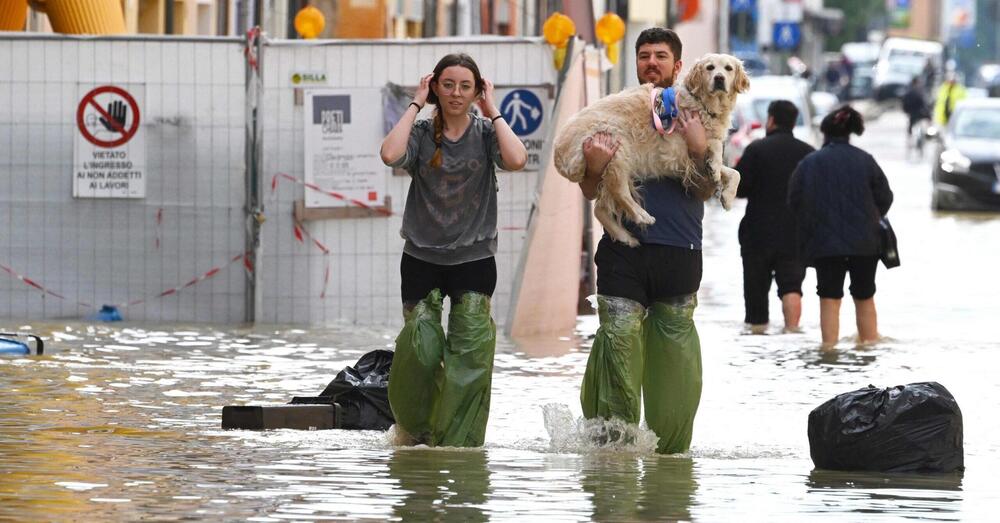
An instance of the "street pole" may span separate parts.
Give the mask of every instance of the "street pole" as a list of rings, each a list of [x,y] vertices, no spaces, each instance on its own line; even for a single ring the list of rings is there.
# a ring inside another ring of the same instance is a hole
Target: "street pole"
[[[718,53],[730,53],[729,44],[729,35],[730,31],[729,22],[729,18],[730,0],[721,0],[719,3],[719,12],[718,16],[719,20],[718,31]]]

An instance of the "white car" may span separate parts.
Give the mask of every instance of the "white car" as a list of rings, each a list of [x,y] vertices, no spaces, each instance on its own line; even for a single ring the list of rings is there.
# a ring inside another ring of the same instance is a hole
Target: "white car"
[[[727,166],[734,166],[742,155],[745,148],[749,143],[766,135],[767,108],[772,101],[784,99],[793,102],[800,112],[793,133],[795,137],[817,148],[821,145],[821,139],[813,123],[814,113],[810,99],[808,82],[800,78],[789,76],[763,76],[751,79],[751,86],[749,92],[739,95],[733,115],[733,121],[729,138],[726,143],[724,153],[724,160]]]

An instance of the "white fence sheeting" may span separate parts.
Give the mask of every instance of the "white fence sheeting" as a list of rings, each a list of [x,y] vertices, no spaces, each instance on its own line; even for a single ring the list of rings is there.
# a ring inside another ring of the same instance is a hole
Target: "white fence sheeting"
[[[229,323],[246,321],[250,274],[241,257],[246,249],[246,64],[243,41],[228,39],[97,38],[8,34],[0,39],[0,317],[23,319],[86,318],[104,304],[119,305],[126,320]],[[303,182],[303,116],[291,75],[295,72],[325,72],[327,87],[383,87],[387,82],[411,87],[447,53],[468,52],[497,86],[555,86],[550,48],[539,39],[483,38],[473,40],[365,41],[306,43],[299,41],[267,41],[258,57],[261,68],[260,115],[262,158],[259,172],[265,221],[261,233],[262,254],[255,279],[263,298],[257,317],[268,323],[319,324],[342,321],[363,324],[400,323],[399,264],[403,241],[398,234],[409,178],[386,173],[393,215],[386,217],[312,219],[302,222],[303,241],[297,240],[292,208],[308,189],[283,177],[271,191],[272,178],[280,173]],[[146,144],[145,197],[129,199],[73,198],[73,158],[81,91],[92,85],[140,86],[143,91],[142,124]],[[539,172],[498,173],[500,212],[499,278],[493,316],[502,322],[507,316],[513,281],[535,196]],[[373,107],[370,117],[381,119],[381,107]]]
[[[324,323],[343,320],[365,324],[392,324],[401,322],[399,263],[403,244],[399,232],[409,177],[388,175],[393,216],[385,217],[327,219],[303,222],[307,233],[330,249],[327,255],[305,236],[303,243],[295,238],[292,210],[295,200],[303,200],[306,187],[280,180],[273,195],[270,186],[265,188],[265,210],[268,220],[263,232],[264,321],[280,323]],[[448,53],[465,52],[477,62],[483,76],[499,86],[554,86],[557,72],[552,66],[551,49],[539,39],[505,39],[489,37],[478,40],[437,40],[365,42],[338,42],[316,45],[299,42],[270,42],[262,52],[263,93],[261,102],[264,160],[260,177],[269,185],[274,174],[287,173],[303,181],[303,105],[297,105],[292,75],[297,72],[327,73],[326,87],[383,87],[388,82],[405,86],[416,86],[421,76],[431,72],[439,59]],[[494,316],[500,323],[507,317],[513,278],[524,242],[539,172],[526,171],[513,173],[499,172],[499,222],[498,283],[494,299]],[[381,107],[373,107],[369,117],[381,119]],[[377,153],[378,143],[371,145]]]
[[[244,252],[243,211],[244,194],[245,70],[240,40],[199,41],[127,38],[83,38],[9,34],[0,36],[0,266],[0,317],[34,319],[85,318],[104,304],[118,304],[127,320],[237,322],[244,320],[246,276],[240,263],[228,263]],[[144,92],[140,123],[146,139],[145,197],[140,199],[76,199],[72,198],[74,143],[79,132],[76,119],[81,90],[100,85],[139,86]],[[223,270],[178,292],[170,292],[219,266]]]

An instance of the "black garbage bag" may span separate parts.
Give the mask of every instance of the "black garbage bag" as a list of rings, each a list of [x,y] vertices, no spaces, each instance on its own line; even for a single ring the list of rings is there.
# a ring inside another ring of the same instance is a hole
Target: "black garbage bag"
[[[809,414],[808,435],[812,460],[817,468],[835,470],[857,470],[891,472],[948,472],[964,469],[962,414],[957,403],[946,387],[934,382],[924,382],[879,389],[871,386],[839,395],[816,408]]]
[[[359,430],[386,430],[395,423],[388,399],[388,384],[393,352],[379,349],[370,352],[361,357],[354,366],[345,367],[328,385],[318,397],[294,397],[290,404],[329,404],[336,403],[341,406],[342,417],[337,428]]]

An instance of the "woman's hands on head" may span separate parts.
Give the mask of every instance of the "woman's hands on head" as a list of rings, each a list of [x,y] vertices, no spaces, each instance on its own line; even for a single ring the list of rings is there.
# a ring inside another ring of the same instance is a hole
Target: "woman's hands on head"
[[[483,77],[483,91],[481,95],[483,99],[483,105],[484,115],[488,118],[492,118],[501,114],[495,103],[495,85],[489,80]]]
[[[430,90],[430,84],[433,77],[433,73],[430,73],[423,76],[420,80],[420,82],[414,96],[413,101],[422,107],[426,104]]]

